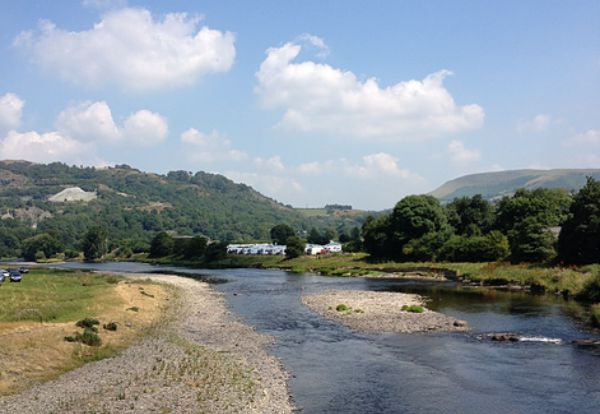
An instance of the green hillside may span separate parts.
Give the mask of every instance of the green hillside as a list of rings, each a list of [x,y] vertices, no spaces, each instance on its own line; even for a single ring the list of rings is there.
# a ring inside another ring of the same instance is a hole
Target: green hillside
[[[564,188],[568,190],[579,190],[585,183],[587,175],[600,180],[600,169],[571,169],[539,170],[527,169],[525,170],[517,170],[474,174],[461,177],[447,182],[432,192],[430,194],[444,202],[450,201],[456,197],[471,196],[478,194],[489,200],[497,199],[503,196],[512,194],[519,188],[533,189],[540,188]]]
[[[90,226],[100,224],[108,229],[111,241],[147,242],[157,231],[166,230],[182,235],[201,235],[220,240],[267,240],[271,226],[281,222],[287,223],[298,229],[310,229],[310,221],[293,209],[262,195],[246,185],[237,184],[222,176],[200,172],[194,174],[183,171],[170,172],[165,175],[145,173],[125,165],[105,169],[70,167],[60,163],[45,165],[19,161],[0,161],[0,229],[2,236],[0,243],[0,255],[3,256],[23,239],[38,233],[50,233],[63,242],[66,247],[76,248],[82,236]],[[65,201],[82,195],[91,201]],[[52,202],[49,198],[60,193]]]

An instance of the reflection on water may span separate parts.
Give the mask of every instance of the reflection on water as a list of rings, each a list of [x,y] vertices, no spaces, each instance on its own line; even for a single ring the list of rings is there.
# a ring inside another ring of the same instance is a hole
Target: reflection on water
[[[541,296],[461,287],[449,282],[335,278],[253,269],[211,270],[164,267],[156,268],[141,263],[90,265],[100,269],[145,272],[162,269],[228,280],[214,287],[225,294],[231,309],[248,323],[278,339],[273,351],[295,377],[289,383],[297,405],[303,407],[305,413],[455,413],[596,413],[600,404],[600,354],[597,347],[571,344],[573,340],[581,338],[598,338],[570,316],[582,311],[580,305],[547,295]],[[408,292],[421,294],[429,299],[429,307],[468,321],[474,331],[470,334],[389,334],[371,335],[354,332],[314,314],[300,303],[300,295],[336,288]],[[490,341],[485,335],[491,332],[514,332],[526,337],[560,339],[560,344],[537,340],[499,343]]]

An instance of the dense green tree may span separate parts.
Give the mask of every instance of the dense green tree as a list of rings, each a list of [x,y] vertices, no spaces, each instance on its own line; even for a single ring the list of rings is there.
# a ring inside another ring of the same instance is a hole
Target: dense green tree
[[[510,259],[514,262],[545,262],[553,259],[556,255],[556,251],[554,246],[556,241],[554,236],[545,223],[541,222],[537,217],[533,216],[524,219],[516,223],[508,233],[508,238],[510,243],[511,251]]]
[[[22,253],[25,260],[29,260],[31,261],[36,260],[36,255],[38,252],[42,252],[45,258],[49,258],[64,250],[64,248],[60,240],[58,240],[53,236],[47,233],[42,233],[29,238],[23,241],[23,251]]]
[[[575,195],[573,203],[570,209],[570,217],[563,225],[559,236],[558,245],[559,258],[566,263],[581,264],[596,263],[600,263],[600,182],[588,177],[586,185]]]
[[[280,245],[284,245],[288,238],[295,235],[293,228],[286,224],[279,224],[271,228],[270,233],[270,237],[274,244]]]
[[[548,227],[559,226],[565,221],[568,216],[570,206],[572,202],[572,198],[569,192],[563,189],[552,189],[540,188],[532,191],[520,189],[512,196],[503,197],[498,204],[496,210],[496,217],[494,227],[506,234],[513,228],[514,224],[531,217],[535,217],[537,221]]]
[[[205,237],[199,236],[195,236],[188,240],[184,257],[188,259],[199,258],[205,255],[207,247],[208,241]]]
[[[100,260],[106,253],[108,249],[108,232],[102,227],[98,226],[94,226],[87,231],[82,242],[82,250],[86,261]]]
[[[446,210],[449,224],[453,227],[456,234],[472,236],[480,235],[488,232],[492,225],[494,220],[493,209],[490,203],[479,194],[472,197],[466,197],[456,198],[451,202],[446,205]]]
[[[207,245],[205,252],[205,259],[208,263],[217,261],[221,260],[225,258],[227,254],[227,244],[223,242],[215,242]]]
[[[507,237],[498,231],[493,231],[485,236],[463,236],[455,235],[448,239],[440,249],[437,258],[444,261],[457,262],[485,262],[503,260],[509,255],[509,243]]]
[[[298,257],[304,254],[306,243],[304,240],[299,237],[295,236],[290,236],[286,241],[286,257],[289,259]]]
[[[363,244],[365,251],[375,258],[394,257],[394,249],[392,248],[391,237],[392,230],[390,217],[388,214],[377,218],[370,216],[365,220],[362,227],[363,239],[364,239]]]
[[[173,237],[166,232],[162,231],[157,234],[152,240],[150,246],[150,257],[156,258],[160,257],[164,257],[173,254],[174,242]]]
[[[556,256],[554,237],[550,231],[550,227],[560,226],[569,215],[569,208],[572,202],[572,197],[566,190],[541,188],[531,191],[522,189],[517,191],[512,197],[505,197],[498,203],[495,223],[495,227],[508,235],[511,252],[510,259],[514,262],[524,261],[529,262],[544,261],[549,260]]]

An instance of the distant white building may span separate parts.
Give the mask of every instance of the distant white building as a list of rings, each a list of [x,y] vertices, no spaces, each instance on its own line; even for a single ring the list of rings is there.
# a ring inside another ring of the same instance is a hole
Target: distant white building
[[[330,253],[341,253],[342,251],[342,244],[337,242],[331,241],[326,245],[322,247]]]
[[[229,244],[227,247],[227,253],[232,254],[259,255],[281,255],[285,254],[286,249],[286,245],[259,244]]]

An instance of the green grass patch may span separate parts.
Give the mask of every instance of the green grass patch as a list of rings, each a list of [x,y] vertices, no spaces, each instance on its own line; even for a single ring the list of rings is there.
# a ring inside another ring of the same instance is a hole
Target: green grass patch
[[[343,304],[338,304],[336,307],[336,311],[340,312],[344,312],[349,310],[349,307],[347,305]]]
[[[591,318],[592,322],[596,327],[600,327],[600,303],[592,305],[591,310]]]
[[[425,311],[424,310],[423,306],[417,305],[403,305],[401,308],[402,311],[404,311],[412,313],[422,313]]]
[[[56,271],[49,269],[33,269],[25,275],[20,283],[5,283],[0,289],[0,322],[26,321],[53,322],[63,322],[77,320],[84,314],[94,314],[100,307],[112,304],[117,299],[111,293],[116,279],[115,276],[106,276],[85,272]]]

